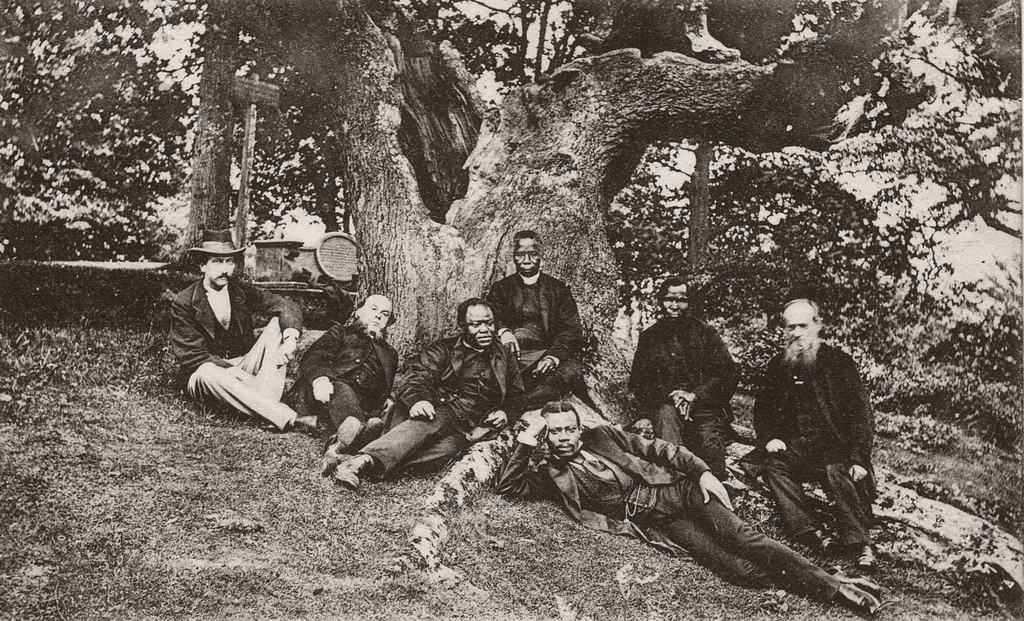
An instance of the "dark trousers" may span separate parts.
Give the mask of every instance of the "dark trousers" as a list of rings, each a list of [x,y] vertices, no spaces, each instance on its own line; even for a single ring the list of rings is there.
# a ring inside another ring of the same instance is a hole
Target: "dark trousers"
[[[435,414],[433,420],[413,419],[409,418],[407,409],[400,402],[390,409],[385,419],[386,431],[377,439],[364,446],[358,453],[372,456],[384,476],[409,468],[426,469],[436,467],[464,453],[472,444],[456,424],[457,418],[452,410],[462,410],[466,404],[457,401],[435,405]]]
[[[678,409],[673,405],[663,404],[656,407],[652,414],[652,423],[656,436],[668,442],[685,447],[706,463],[716,477],[723,480],[729,476],[726,466],[726,449],[730,441],[725,426],[725,419],[721,411],[717,409],[691,411],[691,420],[687,421],[681,417]]]
[[[561,359],[556,369],[543,375],[534,374],[535,364],[522,370],[522,377],[526,391],[525,410],[539,409],[549,402],[561,399],[572,393],[587,401],[589,394],[583,377],[584,373],[583,365],[577,360],[571,358]]]
[[[318,417],[318,426],[331,434],[335,433],[340,425],[346,418],[353,417],[364,423],[368,420],[369,415],[357,393],[345,381],[337,380],[333,381],[334,391],[328,403],[324,404],[315,399],[311,383],[304,379],[299,379],[284,401],[300,416],[314,415]]]
[[[656,529],[688,551],[698,562],[726,581],[743,586],[767,587],[771,583],[825,601],[831,599],[838,589],[839,581],[805,557],[786,546],[751,528],[718,500],[713,498],[705,504],[698,482],[683,479],[673,484],[658,488],[658,499],[653,509],[635,523],[644,528]]]
[[[820,483],[835,502],[834,514],[838,527],[838,535],[841,542],[850,546],[863,546],[871,543],[869,528],[871,521],[870,506],[861,500],[854,483],[849,473],[850,462],[828,462],[824,458],[813,459],[795,446],[787,446],[787,450],[769,454],[764,462],[763,476],[777,504],[786,530],[793,536],[798,536],[820,528],[820,524],[810,516],[807,506],[807,500],[801,485],[803,481]]]

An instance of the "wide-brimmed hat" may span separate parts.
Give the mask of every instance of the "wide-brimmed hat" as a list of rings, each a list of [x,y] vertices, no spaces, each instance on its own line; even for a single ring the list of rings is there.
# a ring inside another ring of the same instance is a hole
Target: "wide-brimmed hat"
[[[220,256],[230,256],[243,254],[246,248],[237,248],[234,242],[231,230],[229,229],[221,230],[204,230],[202,234],[202,241],[199,246],[195,247],[189,249],[189,253],[195,255]]]

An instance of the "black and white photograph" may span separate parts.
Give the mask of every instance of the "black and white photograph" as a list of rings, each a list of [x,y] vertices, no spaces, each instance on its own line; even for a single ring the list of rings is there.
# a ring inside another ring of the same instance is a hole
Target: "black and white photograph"
[[[250,619],[659,621],[870,619],[884,621],[1024,619],[1024,314],[1021,2],[1013,0],[0,0],[0,619]]]

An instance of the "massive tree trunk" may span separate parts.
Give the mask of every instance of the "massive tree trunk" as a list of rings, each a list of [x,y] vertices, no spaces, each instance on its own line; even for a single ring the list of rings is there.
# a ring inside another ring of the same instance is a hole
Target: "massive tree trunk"
[[[414,41],[416,63],[433,63],[430,72],[446,75],[453,97],[437,97],[438,83],[423,79],[424,66],[409,74],[410,41],[401,39],[401,19],[389,9],[354,0],[339,0],[339,23],[343,36],[325,36],[324,44],[333,51],[334,87],[339,105],[338,133],[341,147],[348,155],[346,199],[366,262],[362,288],[392,296],[399,317],[390,337],[405,354],[453,329],[453,307],[467,296],[480,294],[508,270],[512,233],[521,228],[536,229],[545,240],[545,270],[571,283],[591,345],[588,357],[595,397],[613,420],[621,419],[627,359],[610,335],[617,310],[618,272],[604,227],[604,217],[614,196],[628,181],[647,145],[654,140],[697,140],[726,143],[760,151],[788,145],[823,146],[831,126],[800,121],[799,111],[780,109],[769,124],[760,112],[793,97],[788,87],[798,72],[793,66],[754,65],[740,60],[712,65],[679,53],[665,52],[644,59],[636,49],[617,50],[568,63],[540,82],[509,93],[499,113],[485,120],[478,143],[466,163],[469,175],[465,197],[450,204],[443,224],[436,220],[456,185],[452,151],[435,148],[437,142],[459,137],[469,147],[475,100],[470,82],[451,55],[424,52],[424,42]],[[436,109],[423,109],[426,100]]]
[[[200,39],[204,54],[203,70],[200,78],[199,93],[201,103],[197,114],[191,182],[191,203],[188,228],[185,239],[185,248],[195,245],[203,229],[228,229],[231,223],[232,190],[230,184],[230,169],[232,160],[234,117],[232,103],[232,82],[237,66],[237,52],[240,24],[229,2],[211,1],[208,6],[206,30]]]

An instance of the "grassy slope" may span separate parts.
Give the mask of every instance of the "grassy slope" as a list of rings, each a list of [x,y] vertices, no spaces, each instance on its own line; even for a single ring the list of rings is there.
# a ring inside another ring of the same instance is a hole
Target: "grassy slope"
[[[0,617],[13,619],[96,618],[557,618],[556,595],[580,614],[599,619],[748,618],[856,618],[839,608],[825,607],[800,597],[732,587],[693,563],[665,556],[632,541],[583,530],[547,503],[514,503],[486,494],[454,518],[446,562],[469,577],[472,585],[436,586],[401,561],[410,551],[405,541],[421,499],[433,480],[413,478],[365,486],[359,494],[345,494],[316,475],[316,442],[308,436],[276,433],[189,403],[169,389],[164,333],[149,321],[140,329],[90,327],[104,322],[92,319],[44,327],[0,323],[0,598]],[[1001,618],[996,611],[977,610],[964,592],[917,568],[886,558],[877,578],[888,588],[891,604],[876,616],[881,619]],[[615,579],[617,570],[631,563],[640,577],[658,573],[662,580],[633,588],[626,599]],[[771,533],[778,532],[775,520],[747,505],[746,517]]]

